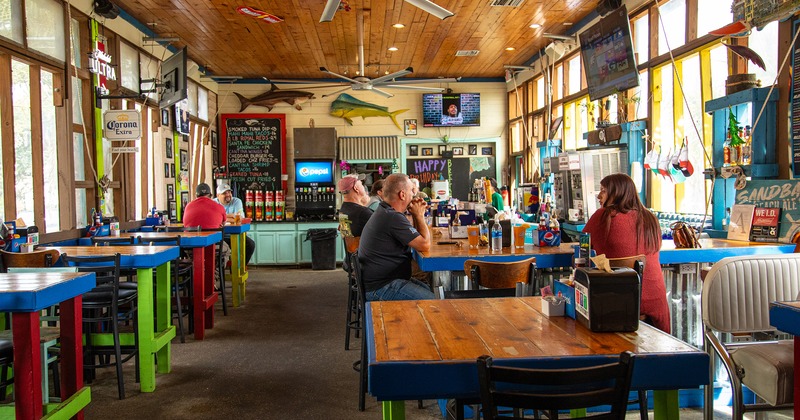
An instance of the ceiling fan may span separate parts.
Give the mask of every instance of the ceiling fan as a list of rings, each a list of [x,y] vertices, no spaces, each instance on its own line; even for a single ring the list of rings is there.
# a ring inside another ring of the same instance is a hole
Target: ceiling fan
[[[423,10],[441,19],[445,19],[455,15],[448,10],[441,7],[429,0],[405,0],[406,2]],[[327,0],[327,2],[320,19],[320,23],[327,22],[331,22],[336,11],[342,8],[349,12],[350,6],[346,0]]]
[[[364,43],[364,33],[363,11],[359,10],[357,14],[358,51],[359,71],[359,76],[353,78],[333,72],[324,67],[320,67],[320,71],[337,77],[350,83],[351,84],[335,92],[322,95],[322,97],[332,96],[350,89],[355,90],[362,90],[374,92],[385,97],[391,97],[395,95],[379,88],[385,87],[401,89],[420,90],[438,92],[443,92],[446,88],[441,88],[409,85],[416,83],[439,83],[458,82],[461,78],[444,78],[409,80],[397,80],[395,79],[413,73],[413,68],[409,67],[396,72],[372,79],[365,76]]]

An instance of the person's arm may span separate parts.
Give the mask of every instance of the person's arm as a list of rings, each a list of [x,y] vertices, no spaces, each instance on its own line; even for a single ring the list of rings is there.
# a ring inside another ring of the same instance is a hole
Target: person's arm
[[[424,216],[426,205],[424,200],[418,199],[415,198],[409,206],[408,208],[412,218],[412,225],[416,228],[420,235],[413,239],[409,244],[409,246],[420,252],[426,252],[430,250],[431,246],[431,234],[425,221]]]

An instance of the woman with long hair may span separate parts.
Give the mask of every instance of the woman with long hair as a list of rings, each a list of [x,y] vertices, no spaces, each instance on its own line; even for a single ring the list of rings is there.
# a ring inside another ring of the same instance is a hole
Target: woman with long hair
[[[591,234],[591,245],[598,255],[603,253],[609,258],[619,258],[645,255],[645,266],[642,278],[642,291],[640,312],[644,321],[665,332],[670,333],[670,317],[664,281],[659,258],[661,243],[661,230],[656,216],[644,206],[638,196],[635,185],[630,176],[620,173],[607,176],[600,181],[601,188],[597,198],[602,206],[592,216],[582,231]]]

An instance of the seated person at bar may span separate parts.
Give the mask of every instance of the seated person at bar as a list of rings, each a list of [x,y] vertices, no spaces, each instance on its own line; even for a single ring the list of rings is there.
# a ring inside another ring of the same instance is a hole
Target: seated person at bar
[[[347,216],[350,223],[350,229],[353,236],[358,237],[362,235],[362,230],[374,212],[365,206],[369,203],[369,196],[362,182],[364,178],[364,174],[349,174],[341,178],[336,186],[342,196],[343,202],[339,211]]]
[[[418,251],[428,251],[431,246],[431,234],[424,220],[425,204],[423,200],[414,197],[413,186],[406,174],[395,173],[384,179],[383,194],[383,201],[365,226],[360,241],[359,254],[367,300],[407,300],[434,299],[434,294],[427,285],[411,277],[412,248]],[[404,214],[407,209],[410,213],[413,221],[413,225]]]
[[[626,174],[618,173],[607,176],[600,181],[601,188],[597,198],[602,206],[592,216],[582,231],[591,234],[591,245],[598,255],[605,254],[607,258],[619,258],[645,255],[645,267],[643,272],[640,310],[642,320],[665,332],[670,333],[670,315],[666,295],[665,285],[659,258],[659,253],[661,246],[661,230],[657,219],[653,213],[644,207],[638,196],[633,180]]]
[[[422,199],[426,201],[430,201],[429,196],[424,192],[420,190],[420,184],[418,179],[416,178],[410,178],[411,181],[414,186],[414,193],[416,198],[418,198]]]
[[[200,226],[201,229],[217,229],[223,226],[226,220],[226,216],[225,209],[212,199],[211,200],[212,192],[208,184],[204,183],[199,183],[196,188],[196,199],[187,204],[183,216],[183,225],[186,227],[193,227]]]
[[[489,178],[490,183],[492,188],[491,201],[492,206],[499,212],[504,212],[505,204],[502,195],[499,191],[497,181],[493,178]]]
[[[370,192],[370,201],[367,207],[373,211],[377,210],[378,205],[383,201],[382,196],[382,191],[384,180],[380,179],[373,183]]]
[[[222,183],[217,186],[217,197],[215,201],[223,206],[225,210],[227,222],[234,223],[237,215],[241,218],[245,218],[243,206],[241,199],[232,195],[231,186],[227,183]],[[248,264],[255,250],[255,241],[246,235],[245,236],[245,264]],[[230,235],[225,235],[224,240],[230,247]]]

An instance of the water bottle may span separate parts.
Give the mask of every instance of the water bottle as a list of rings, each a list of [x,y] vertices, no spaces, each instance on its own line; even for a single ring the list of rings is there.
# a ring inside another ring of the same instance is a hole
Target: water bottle
[[[502,252],[502,228],[499,219],[495,217],[495,220],[491,230],[491,250],[494,252]]]

